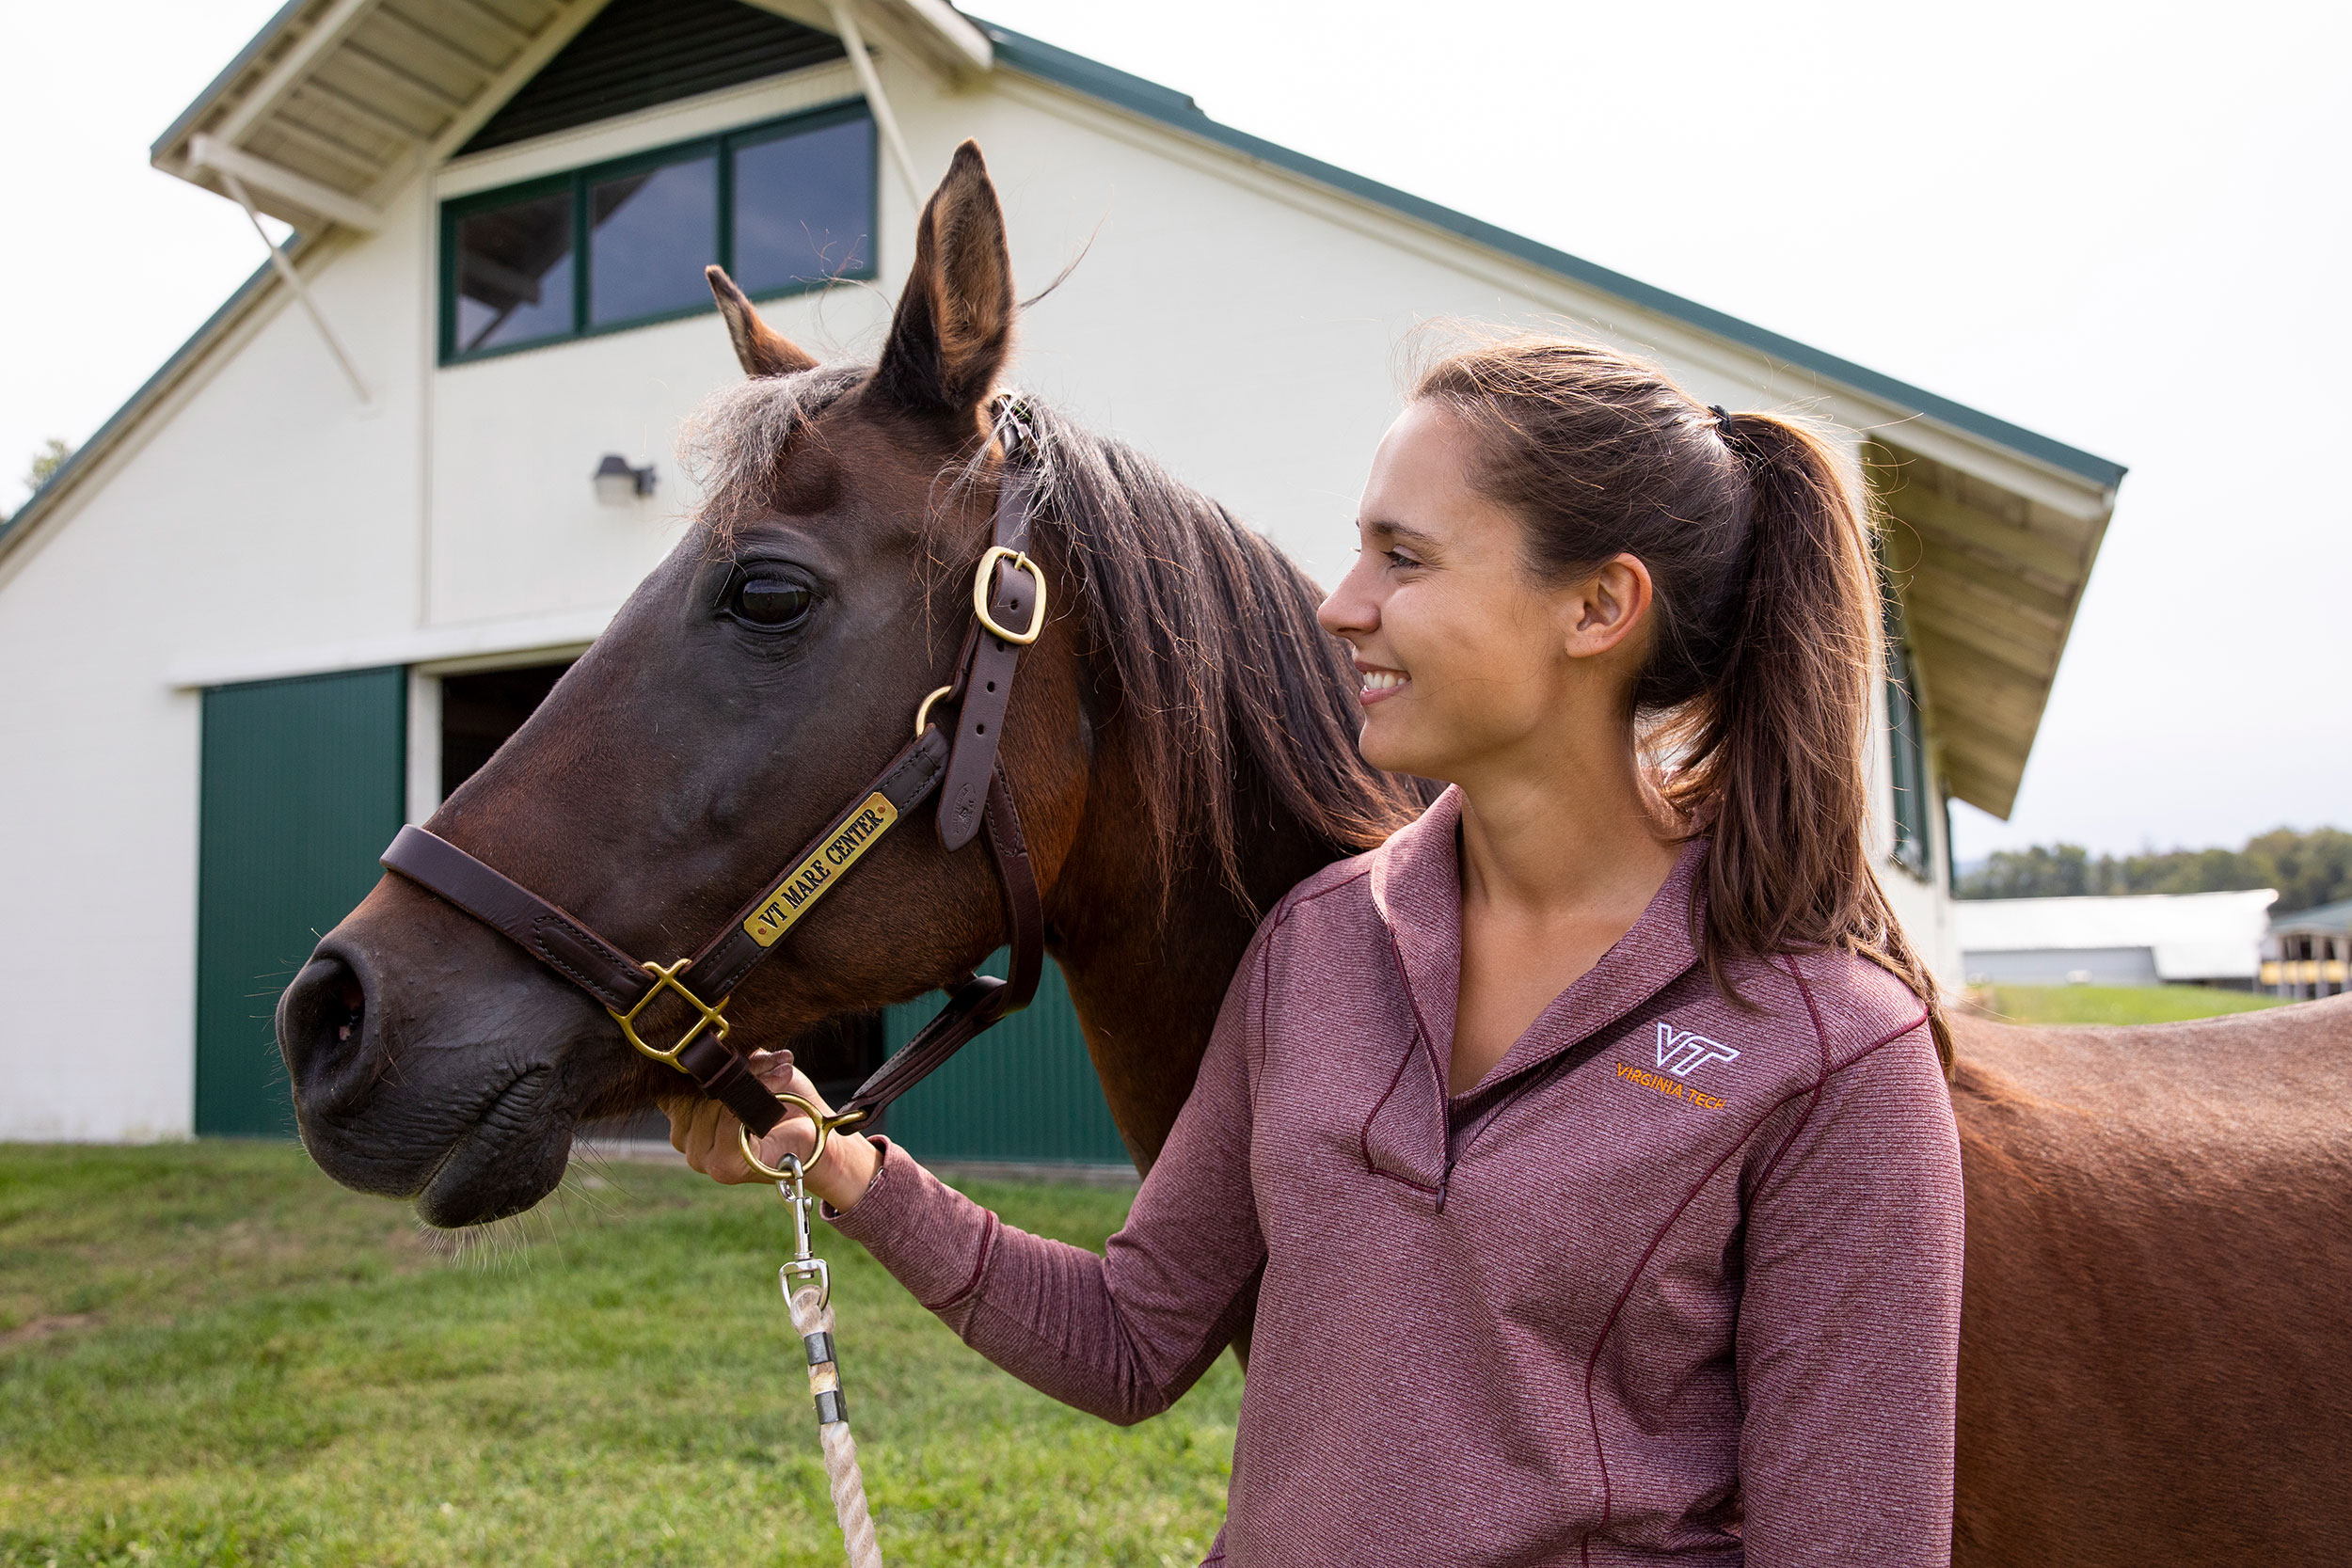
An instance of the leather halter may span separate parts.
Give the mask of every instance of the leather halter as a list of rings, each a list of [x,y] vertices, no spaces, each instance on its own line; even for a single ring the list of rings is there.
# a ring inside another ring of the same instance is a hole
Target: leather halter
[[[1011,933],[1012,963],[1009,980],[971,974],[957,984],[947,1004],[909,1043],[868,1078],[819,1132],[865,1120],[911,1088],[976,1036],[1033,1000],[1044,957],[1041,904],[1014,801],[997,757],[1019,655],[1043,630],[1046,594],[1042,574],[1025,553],[1036,480],[1030,467],[1016,467],[1032,444],[1014,409],[999,423],[1005,452],[990,546],[976,568],[973,616],[953,684],[927,696],[917,713],[915,737],[698,953],[665,965],[636,960],[567,912],[421,827],[403,827],[380,863],[500,932],[606,1006],[633,1048],[691,1076],[706,1095],[727,1105],[753,1137],[767,1133],[788,1115],[786,1102],[762,1085],[728,1040],[724,1008],[736,988],[867,849],[936,790],[936,831],[950,853],[985,832]],[[657,1046],[640,1035],[640,1020],[667,992],[694,1014],[674,1042]],[[934,703],[957,705],[952,737],[930,719]]]

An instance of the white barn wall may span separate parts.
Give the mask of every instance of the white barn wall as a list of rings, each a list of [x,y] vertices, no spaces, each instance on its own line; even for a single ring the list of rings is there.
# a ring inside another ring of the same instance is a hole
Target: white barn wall
[[[0,1023],[0,1138],[139,1138],[185,1135],[192,1121],[199,697],[167,682],[175,660],[232,656],[410,625],[415,598],[416,388],[404,237],[391,233],[320,266],[316,291],[376,390],[379,412],[366,418],[305,317],[276,301],[127,451],[10,559],[0,591],[0,666],[10,673],[0,709],[0,986],[10,1000]],[[134,962],[92,966],[93,942],[134,942]]]
[[[588,636],[675,542],[692,497],[673,453],[679,423],[704,395],[737,373],[715,315],[437,369],[438,199],[849,96],[846,69],[828,67],[467,160],[410,187],[382,232],[312,259],[313,289],[377,396],[364,418],[308,321],[279,294],[213,356],[207,370],[0,570],[0,749],[1,885],[0,979],[12,1002],[0,1030],[0,1137],[130,1138],[184,1134],[191,1122],[199,700],[171,683],[193,668],[284,674],[341,662],[307,650],[406,646],[495,652]],[[1763,359],[1343,196],[1141,123],[1057,88],[1007,76],[952,96],[888,58],[882,72],[920,170],[936,171],[963,136],[979,138],[1009,210],[1017,279],[1035,290],[1093,238],[1085,264],[1025,322],[1014,380],[1151,452],[1331,580],[1352,555],[1354,505],[1373,446],[1396,408],[1406,339],[1428,318],[1571,325],[1660,356],[1703,399],[1749,407],[1815,398],[1822,413],[1863,420],[1868,406],[1775,382]],[[874,353],[912,251],[914,204],[883,161],[878,281],[766,306],[771,323],[819,353]],[[1889,894],[1941,973],[1958,977],[1942,899],[1941,814],[1931,814],[1938,861],[1931,883],[1887,867]],[[118,927],[135,907],[142,961],[98,998],[56,979],[83,973],[88,933]],[[631,508],[597,507],[587,477],[606,451],[660,466],[657,497]],[[1882,840],[1888,832],[1883,711],[1873,753]]]

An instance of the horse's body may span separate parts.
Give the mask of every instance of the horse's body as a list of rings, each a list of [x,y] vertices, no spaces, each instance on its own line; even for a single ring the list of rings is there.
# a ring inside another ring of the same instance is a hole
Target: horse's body
[[[2217,1543],[2261,1542],[2264,1561],[2321,1561],[2313,1544],[2344,1541],[2347,1243],[2344,1105],[2352,1006],[2326,1005],[2271,1018],[2106,1037],[1965,1027],[1957,1101],[1966,1144],[1971,1229],[1959,1476],[1962,1561],[2118,1563],[2207,1561]],[[963,151],[924,215],[914,269],[879,367],[820,372],[720,279],[722,308],[753,383],[720,405],[702,436],[709,500],[698,524],[509,744],[436,814],[432,828],[640,955],[691,953],[900,745],[917,704],[953,662],[997,483],[989,399],[1009,351],[1013,304],[1000,214],[977,153]],[[1268,545],[1131,452],[1037,411],[1044,462],[1035,547],[1057,610],[1022,665],[1002,746],[1059,959],[1113,1115],[1140,1169],[1150,1168],[1190,1086],[1224,991],[1261,911],[1318,866],[1375,843],[1419,808],[1420,790],[1367,769],[1353,748],[1353,675],[1313,622],[1313,589]],[[490,929],[395,877],[326,937],[280,1006],[279,1030],[307,1145],[339,1180],[408,1197],[436,1224],[469,1224],[529,1207],[557,1183],[578,1121],[679,1092],[682,1080],[631,1053],[601,1009]],[[782,1046],[831,1015],[914,996],[961,975],[1005,937],[986,853],[904,830],[881,843],[729,1002],[738,1046]],[[787,628],[755,625],[728,598],[748,571],[806,585],[812,610]]]
[[[1955,1093],[1966,1180],[1967,1244],[1961,1354],[1956,1564],[2340,1564],[2352,1560],[2352,998],[2205,1022],[2126,1028],[2018,1028],[1961,1019]]]

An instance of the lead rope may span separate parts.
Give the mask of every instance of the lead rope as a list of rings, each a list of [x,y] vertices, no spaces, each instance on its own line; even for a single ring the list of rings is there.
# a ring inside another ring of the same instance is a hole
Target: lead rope
[[[793,1213],[795,1254],[779,1270],[779,1283],[796,1329],[802,1337],[829,1486],[850,1568],[882,1568],[853,1437],[849,1427],[834,1338],[828,1267],[812,1253],[803,1170],[798,1158],[787,1156],[777,1188]]]

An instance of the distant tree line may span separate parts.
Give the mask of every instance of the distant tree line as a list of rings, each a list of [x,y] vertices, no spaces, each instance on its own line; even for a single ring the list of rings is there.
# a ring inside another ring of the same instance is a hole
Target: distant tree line
[[[2283,828],[2251,838],[2242,848],[2179,849],[2122,856],[2091,854],[2073,843],[1993,853],[1985,863],[1961,875],[1956,892],[1963,899],[2142,894],[2178,894],[2276,888],[2280,896],[2272,912],[2283,913],[2352,898],[2352,832],[2327,827],[2304,832]]]

